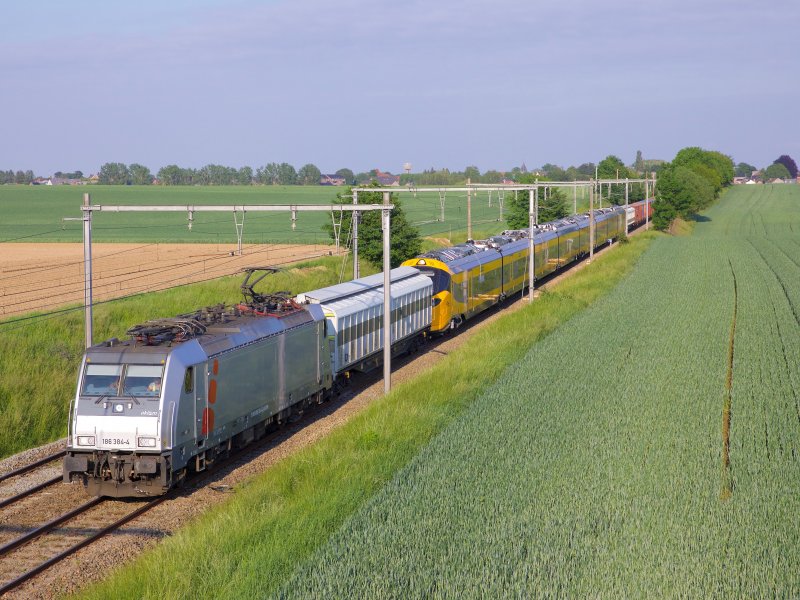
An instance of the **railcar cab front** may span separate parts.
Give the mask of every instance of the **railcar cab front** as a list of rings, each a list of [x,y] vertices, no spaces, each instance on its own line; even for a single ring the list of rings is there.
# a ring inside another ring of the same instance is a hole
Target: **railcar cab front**
[[[443,333],[451,326],[452,312],[451,274],[447,265],[443,262],[434,258],[424,256],[405,261],[402,266],[412,266],[419,270],[421,274],[429,277],[433,285],[431,307],[432,305],[432,314],[431,333]]]

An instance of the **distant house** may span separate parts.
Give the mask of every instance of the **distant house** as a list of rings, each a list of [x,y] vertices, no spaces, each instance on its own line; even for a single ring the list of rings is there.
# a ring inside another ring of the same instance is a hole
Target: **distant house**
[[[376,174],[373,179],[378,182],[382,186],[400,186],[400,175],[393,175],[389,173],[384,173],[377,169],[376,170]]]
[[[319,185],[330,186],[342,186],[346,184],[346,181],[344,177],[334,174],[321,174]]]
[[[787,183],[781,178],[774,178],[769,181],[770,184],[782,184]]]
[[[503,178],[500,183],[503,185],[512,185],[516,183],[512,180],[507,178]]]
[[[51,177],[43,184],[46,185],[85,185],[85,182],[79,179],[75,179],[56,177]]]
[[[748,177],[742,177],[736,176],[738,177],[734,177],[733,182],[734,185],[744,184],[748,181]]]
[[[90,184],[95,184],[99,183],[99,175],[97,174],[93,174],[89,176],[88,180]]]

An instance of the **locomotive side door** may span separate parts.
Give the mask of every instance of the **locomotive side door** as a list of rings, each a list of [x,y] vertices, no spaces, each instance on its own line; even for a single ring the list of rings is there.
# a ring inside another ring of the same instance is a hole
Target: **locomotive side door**
[[[204,426],[204,417],[208,408],[207,397],[207,384],[210,373],[208,363],[204,363],[198,364],[194,370],[195,409],[194,413],[195,421],[195,439],[199,447],[208,435]]]

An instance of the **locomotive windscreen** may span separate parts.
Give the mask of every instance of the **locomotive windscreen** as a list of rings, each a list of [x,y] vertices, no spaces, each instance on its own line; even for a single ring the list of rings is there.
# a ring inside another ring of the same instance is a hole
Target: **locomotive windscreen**
[[[153,365],[87,364],[83,381],[83,388],[81,394],[85,396],[110,396],[114,397],[123,396],[148,397],[157,398],[160,394],[164,367],[160,365]]]
[[[431,279],[433,287],[432,295],[435,295],[450,288],[450,275],[446,272],[442,270],[421,266],[415,266],[419,271]]]

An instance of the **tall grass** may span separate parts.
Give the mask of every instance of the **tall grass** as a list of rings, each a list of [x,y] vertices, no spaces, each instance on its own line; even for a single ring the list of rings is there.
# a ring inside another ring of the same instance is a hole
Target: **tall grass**
[[[498,319],[417,379],[401,385],[316,444],[300,451],[238,489],[230,501],[217,507],[109,579],[83,594],[88,598],[152,598],[206,596],[237,598],[264,597],[279,590],[299,563],[313,554],[363,503],[375,494],[439,432],[473,405],[474,400],[497,381],[508,366],[521,359],[530,347],[608,292],[628,274],[655,234],[637,236],[629,243],[601,257],[526,308]]]
[[[19,317],[0,322],[0,423],[0,457],[56,439],[66,434],[67,414],[70,400],[74,397],[79,364],[84,350],[83,310],[79,310],[49,318],[15,322]],[[97,305],[94,311],[94,342],[123,336],[130,326],[152,318],[172,316],[212,304],[236,302],[241,299],[240,286],[242,277],[237,275]],[[296,265],[263,281],[263,289],[288,290],[297,293],[336,283],[343,268],[341,258],[331,257]],[[352,267],[345,264],[344,272],[347,277]],[[365,264],[367,272],[372,268]]]

